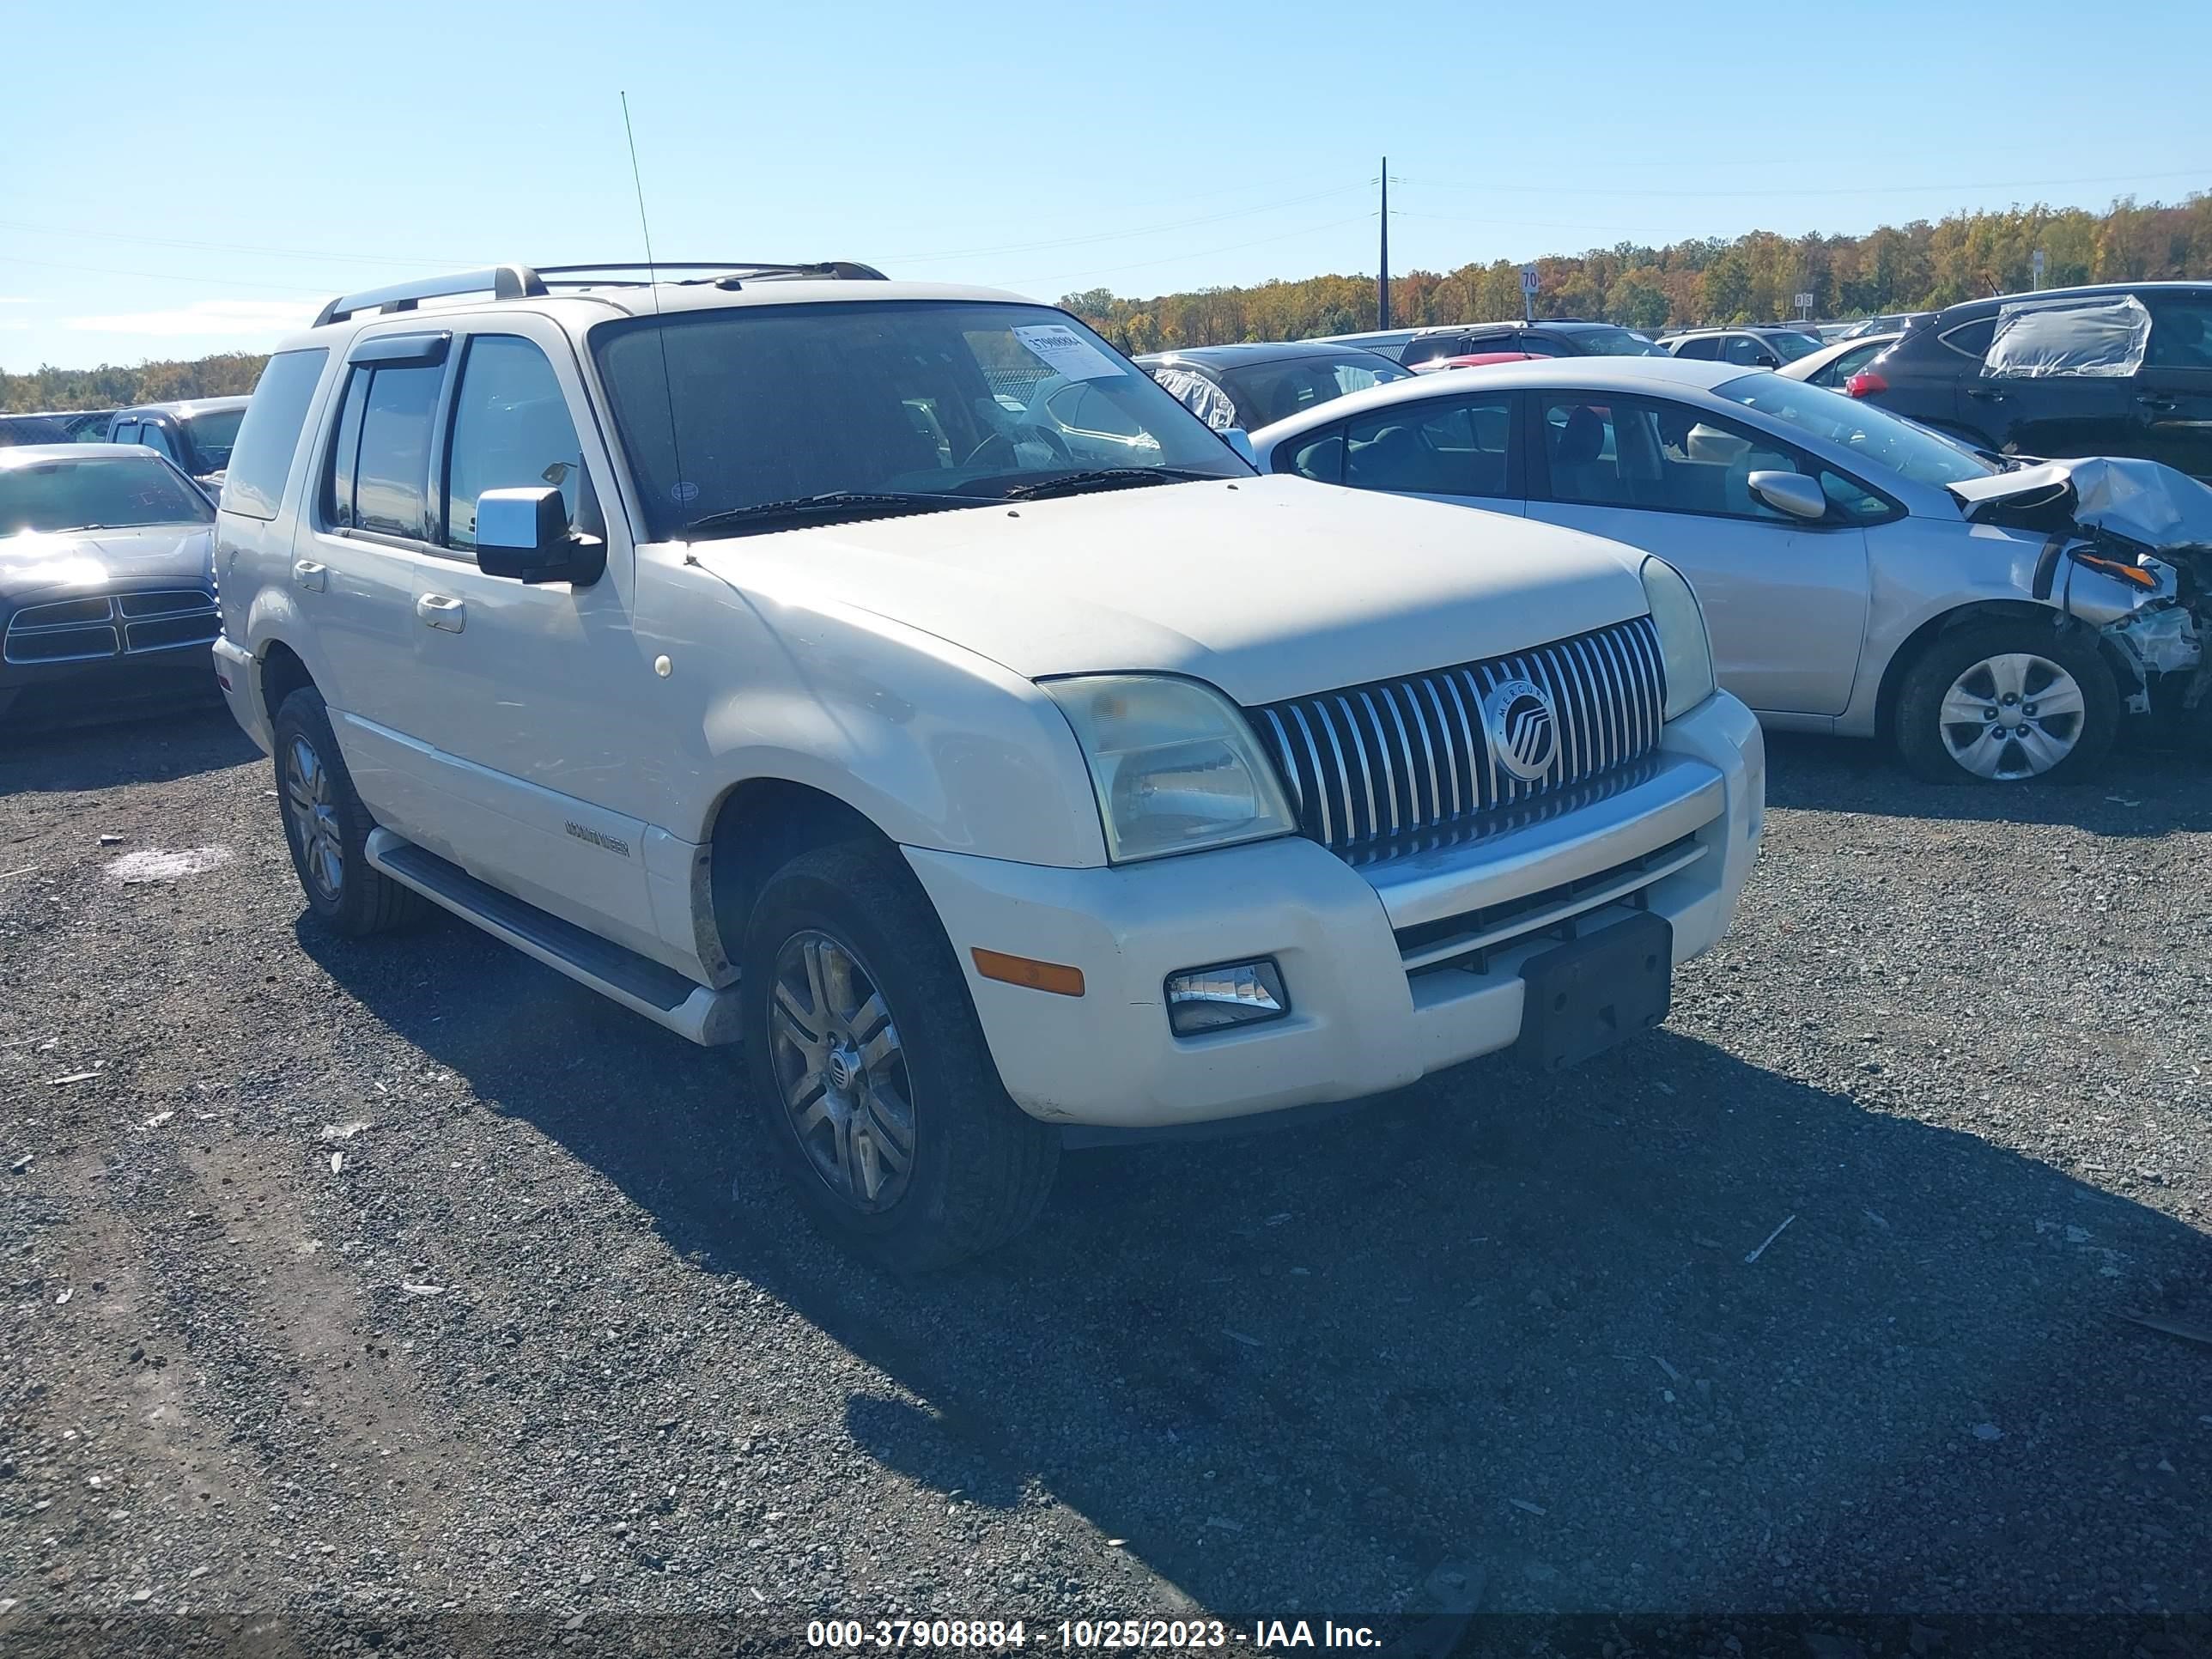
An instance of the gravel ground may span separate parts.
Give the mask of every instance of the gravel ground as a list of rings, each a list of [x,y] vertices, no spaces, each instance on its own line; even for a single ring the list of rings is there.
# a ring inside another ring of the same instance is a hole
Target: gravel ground
[[[984,1264],[917,1285],[858,1268],[811,1236],[747,1144],[740,1074],[455,922],[359,945],[305,927],[264,762],[216,715],[0,749],[0,1642],[82,1617],[367,1621],[459,1613],[585,1638],[600,1620],[713,1612],[787,1633],[817,1614],[1364,1616],[1474,1605],[1500,1613],[2076,1613],[2212,1611],[2212,1348],[2121,1316],[2212,1325],[2212,774],[2166,756],[2127,756],[2097,785],[2005,793],[1924,789],[1851,744],[1778,743],[1768,845],[1731,939],[1681,974],[1666,1030],[1557,1081],[1477,1065],[1325,1122],[1241,1140],[1079,1156],[1034,1234]]]

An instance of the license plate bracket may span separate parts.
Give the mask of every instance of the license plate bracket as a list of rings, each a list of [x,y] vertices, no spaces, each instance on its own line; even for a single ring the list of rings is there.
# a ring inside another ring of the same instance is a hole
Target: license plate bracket
[[[1512,1052],[1537,1070],[1557,1071],[1580,1062],[1661,1022],[1670,1008],[1673,928],[1666,917],[1643,912],[1524,961],[1521,970],[1524,995],[1521,1035]]]

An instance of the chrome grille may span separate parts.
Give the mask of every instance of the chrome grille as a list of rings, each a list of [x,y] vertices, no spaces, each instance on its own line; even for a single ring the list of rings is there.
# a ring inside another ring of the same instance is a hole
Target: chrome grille
[[[13,665],[87,660],[121,654],[131,655],[210,642],[219,631],[219,614],[214,599],[204,589],[155,591],[71,599],[26,607],[11,617],[0,646],[0,658]]]
[[[1498,811],[1613,773],[1656,746],[1663,719],[1664,674],[1656,633],[1649,617],[1640,617],[1512,655],[1282,702],[1250,710],[1255,729],[1293,793],[1303,833],[1354,863],[1364,863],[1479,835],[1497,822]],[[1492,690],[1517,678],[1541,687],[1554,705],[1558,738],[1551,762],[1540,777],[1525,781],[1500,764],[1484,727],[1480,706]]]

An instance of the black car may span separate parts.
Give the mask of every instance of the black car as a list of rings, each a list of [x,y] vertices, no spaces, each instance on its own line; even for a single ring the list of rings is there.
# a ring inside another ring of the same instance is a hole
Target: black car
[[[63,444],[75,441],[66,416],[46,414],[22,414],[19,415],[0,415],[0,447]]]
[[[1416,333],[1398,356],[1407,368],[1437,359],[1492,353],[1519,353],[1532,356],[1658,356],[1659,348],[1644,337],[1614,325],[1574,319],[1547,319],[1532,322],[1512,320],[1425,328]]]
[[[1723,362],[1753,368],[1778,368],[1820,349],[1824,343],[1811,329],[1778,325],[1742,325],[1731,327],[1686,331],[1664,337],[1659,343],[1674,356],[1686,359]]]
[[[1990,452],[2051,459],[2103,455],[2151,459],[2201,478],[2212,479],[2212,284],[2148,282],[2040,291],[1969,301],[1947,308],[1860,371],[1852,392]]]
[[[246,397],[227,397],[143,405],[114,412],[109,422],[106,441],[120,444],[141,444],[154,449],[213,493],[218,493],[236,434],[249,400]]]
[[[1376,353],[1358,348],[1317,342],[1250,343],[1197,348],[1139,356],[1134,361],[1218,431],[1235,428],[1249,432],[1345,394],[1411,378],[1410,371]]]
[[[211,553],[214,509],[200,489],[171,464],[142,449],[96,443],[0,447],[0,736],[33,726],[65,726],[137,712],[155,712],[217,696],[209,648],[219,629]]]

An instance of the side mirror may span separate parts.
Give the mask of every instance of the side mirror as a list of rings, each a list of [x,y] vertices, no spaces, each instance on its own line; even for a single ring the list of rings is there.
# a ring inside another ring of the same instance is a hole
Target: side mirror
[[[572,531],[564,499],[557,488],[537,486],[487,490],[478,497],[476,532],[477,565],[485,574],[519,580],[529,585],[562,581],[585,586],[596,580],[605,569],[605,545],[596,538],[578,536]]]
[[[1796,473],[1777,471],[1757,471],[1750,473],[1747,481],[1749,489],[1758,499],[1776,510],[1800,520],[1817,520],[1826,517],[1829,502],[1817,482]]]
[[[1219,437],[1249,465],[1257,467],[1256,457],[1248,433],[1241,428],[1231,427],[1220,432]]]
[[[1778,368],[1782,365],[1779,357],[1771,352],[1762,351],[1756,356],[1755,362],[1756,366],[1769,369]]]

